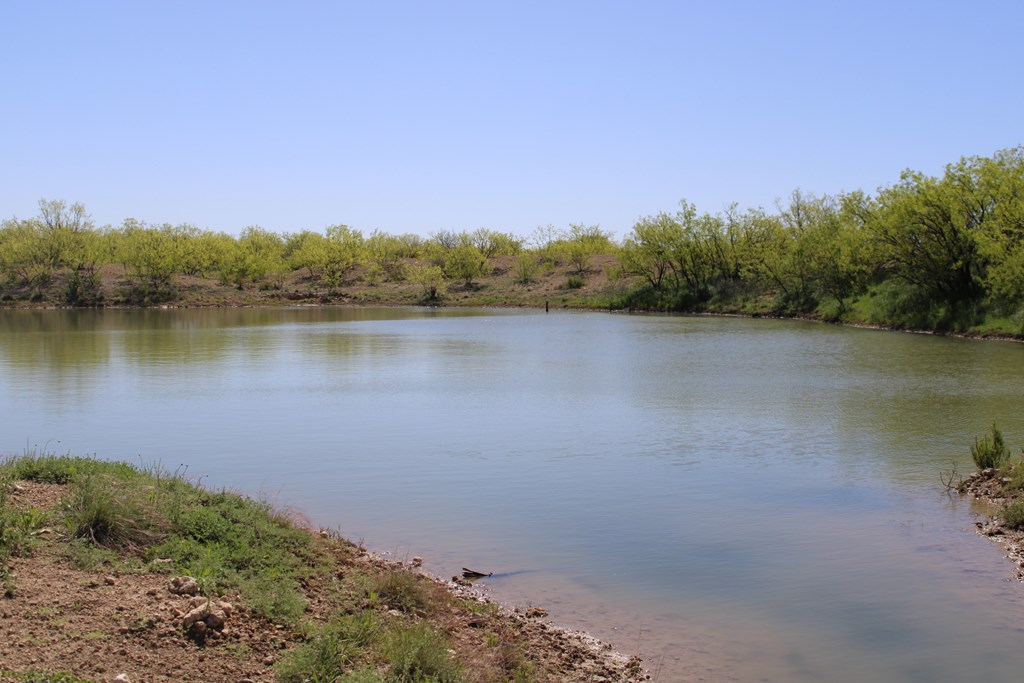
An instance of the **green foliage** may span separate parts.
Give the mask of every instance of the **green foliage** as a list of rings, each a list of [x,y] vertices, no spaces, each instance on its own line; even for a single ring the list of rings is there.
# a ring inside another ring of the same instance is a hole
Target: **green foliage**
[[[449,653],[449,645],[443,637],[427,625],[421,623],[410,626],[397,628],[388,634],[383,644],[384,655],[390,665],[390,678],[399,683],[454,683],[460,679],[460,669]]]
[[[126,463],[106,462],[88,458],[65,455],[26,453],[25,455],[13,458],[4,463],[4,469],[8,471],[12,480],[22,480],[46,483],[65,484],[78,477],[98,473],[105,473],[116,477],[129,478],[135,475],[136,470]]]
[[[472,286],[473,282],[491,272],[485,255],[476,247],[470,244],[459,244],[448,251],[444,257],[443,271],[445,276],[451,279],[460,280],[468,287]]]
[[[408,613],[420,612],[426,610],[430,605],[430,594],[421,578],[411,572],[399,570],[384,572],[372,582],[369,592],[390,609],[396,609]]]
[[[233,242],[231,246],[223,255],[219,267],[222,280],[235,285],[240,289],[268,278],[276,282],[282,277],[287,267],[285,256],[285,245],[283,237],[257,226],[244,228],[237,242]]]
[[[9,478],[68,484],[68,491],[61,508],[65,523],[72,535],[84,540],[89,545],[141,553],[144,559],[171,558],[175,566],[195,577],[208,595],[232,588],[238,588],[254,613],[278,623],[292,623],[302,615],[305,605],[299,590],[299,581],[313,571],[313,539],[274,511],[268,504],[225,492],[209,492],[155,466],[144,472],[125,463],[52,455],[28,455],[5,462],[1,472]],[[42,518],[27,512],[17,524],[32,526]],[[83,563],[91,562],[86,547],[76,551]]]
[[[447,293],[447,286],[444,273],[439,266],[419,266],[413,268],[409,274],[409,281],[420,286],[422,291],[422,298],[425,303],[432,303],[437,301]]]
[[[532,283],[535,279],[538,268],[538,264],[535,255],[528,253],[522,253],[517,257],[514,265],[515,279],[515,283],[524,285]]]
[[[164,532],[160,523],[139,500],[126,481],[101,473],[89,473],[71,480],[68,494],[63,502],[66,526],[74,537],[91,539],[96,545],[108,548],[141,549],[155,542]]]
[[[524,249],[524,240],[511,234],[487,229],[480,228],[469,235],[467,241],[474,247],[483,254],[484,258],[488,259],[500,256],[511,256],[519,254]]]
[[[582,288],[585,284],[584,278],[579,275],[570,275],[565,284],[565,289],[578,289]]]
[[[1015,530],[1019,530],[1024,529],[1024,501],[1017,500],[1008,504],[1000,511],[999,516],[1005,525],[1009,528]]]
[[[365,650],[380,638],[383,627],[379,618],[370,611],[344,616],[316,630],[305,642],[285,655],[275,666],[275,677],[283,683],[301,683],[307,681],[373,681],[380,680],[372,669],[366,668],[345,671],[365,656]]]
[[[1011,456],[1009,450],[1005,445],[1001,432],[993,422],[991,429],[991,436],[987,435],[975,440],[975,444],[971,446],[972,459],[979,470],[990,468],[999,468],[1006,464]]]

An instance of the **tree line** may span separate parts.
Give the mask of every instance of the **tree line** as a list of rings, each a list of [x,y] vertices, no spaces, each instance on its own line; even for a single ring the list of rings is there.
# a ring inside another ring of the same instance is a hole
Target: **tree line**
[[[69,305],[101,304],[100,267],[119,264],[135,298],[143,302],[173,297],[176,280],[183,276],[214,278],[239,287],[279,287],[286,277],[300,275],[315,286],[335,291],[356,277],[367,283],[408,280],[421,284],[428,297],[440,297],[451,283],[470,288],[488,277],[494,257],[512,256],[517,282],[528,283],[544,265],[560,264],[583,276],[595,254],[615,254],[619,264],[616,273],[636,284],[600,305],[652,310],[811,314],[826,318],[935,329],[968,329],[986,320],[1000,319],[1024,329],[1024,146],[985,156],[964,157],[935,177],[908,170],[894,183],[869,194],[861,190],[820,196],[795,190],[770,211],[762,208],[703,213],[684,200],[675,212],[641,217],[621,242],[598,226],[538,227],[528,238],[493,230],[439,231],[426,238],[412,234],[363,233],[346,225],[283,234],[252,226],[235,236],[189,225],[149,224],[130,218],[117,227],[96,227],[81,204],[41,199],[38,216],[0,222],[0,296],[30,298],[59,280],[61,301]]]
[[[966,157],[947,166],[939,178],[907,170],[898,182],[882,188],[873,196],[862,191],[820,196],[795,191],[771,213],[759,208],[741,211],[734,206],[721,213],[701,213],[684,201],[675,214],[662,213],[639,220],[622,246],[621,261],[625,271],[642,276],[645,285],[628,296],[635,306],[671,310],[747,310],[799,314],[814,313],[832,319],[848,319],[919,328],[965,330],[992,318],[1006,318],[1024,332],[1024,146],[997,152],[992,157]]]

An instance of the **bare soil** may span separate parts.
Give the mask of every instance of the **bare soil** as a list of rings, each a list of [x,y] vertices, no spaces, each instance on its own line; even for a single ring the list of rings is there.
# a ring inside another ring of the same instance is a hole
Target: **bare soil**
[[[178,276],[164,292],[146,292],[130,281],[122,267],[110,264],[100,269],[100,296],[96,306],[232,307],[301,304],[484,306],[517,307],[590,308],[603,298],[635,289],[637,278],[620,276],[618,257],[613,255],[594,255],[583,273],[567,263],[537,265],[528,282],[522,282],[516,267],[516,256],[494,257],[489,260],[490,273],[471,282],[447,281],[447,292],[433,301],[425,299],[423,288],[414,282],[370,278],[365,266],[357,267],[339,287],[329,287],[302,269],[277,280],[247,285],[242,288],[208,277]],[[1,307],[60,307],[68,273],[62,272],[43,290],[14,289],[0,301]],[[422,264],[409,259],[404,265],[409,269]]]
[[[85,567],[73,556],[58,529],[41,529],[31,554],[9,561],[8,595],[0,600],[0,681],[19,681],[13,676],[30,672],[69,672],[85,680],[147,682],[180,681],[245,683],[275,680],[273,667],[285,653],[303,642],[303,634],[252,616],[237,596],[225,596],[227,621],[222,632],[210,634],[201,645],[186,635],[181,618],[206,599],[171,593],[172,566],[163,573],[126,569],[122,563]],[[401,615],[405,619],[426,619],[448,636],[471,681],[494,680],[495,648],[487,645],[486,638],[515,633],[517,642],[527,644],[520,654],[532,663],[538,681],[590,681],[629,682],[649,679],[638,659],[625,656],[585,634],[568,631],[542,621],[541,611],[523,614],[494,605],[476,590],[424,576],[433,589],[472,600],[447,600],[444,611],[427,615]],[[323,531],[310,531],[324,543],[323,561],[331,568],[303,587],[311,621],[325,621],[331,616],[331,593],[340,589],[338,580],[349,572],[371,572],[395,566]],[[47,509],[59,505],[65,488],[59,485],[18,481],[8,501],[18,509]]]

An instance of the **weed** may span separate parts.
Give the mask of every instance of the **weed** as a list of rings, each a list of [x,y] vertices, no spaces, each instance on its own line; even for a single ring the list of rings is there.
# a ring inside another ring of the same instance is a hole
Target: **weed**
[[[337,681],[346,667],[351,665],[358,649],[355,645],[344,638],[344,634],[335,625],[329,625],[321,630],[312,640],[297,647],[279,662],[275,667],[276,678],[283,683],[302,683],[308,681],[315,683]]]
[[[370,592],[371,604],[377,602],[372,598],[376,597],[390,608],[409,613],[426,610],[430,603],[430,594],[422,580],[413,573],[399,569],[385,572],[375,579]]]
[[[91,472],[72,481],[69,493],[64,502],[66,525],[74,537],[91,539],[97,546],[138,550],[152,544],[162,535],[157,528],[157,522],[139,503],[128,487],[109,476]]]
[[[385,683],[385,678],[373,668],[369,666],[364,666],[346,673],[343,677],[339,679],[339,683]]]
[[[565,289],[573,290],[577,289],[581,289],[585,284],[585,280],[581,276],[577,275],[570,275],[567,280],[565,284]]]
[[[17,593],[17,589],[14,580],[14,573],[8,568],[0,568],[0,588],[2,588],[2,596],[6,599],[12,599],[16,597]]]
[[[295,624],[305,611],[306,603],[299,593],[297,581],[285,571],[269,570],[244,581],[240,585],[241,592],[247,596],[250,610],[255,615],[265,618],[274,623],[283,624]]]
[[[1024,501],[1017,500],[1006,505],[999,514],[1003,522],[1008,528],[1016,530],[1024,529]]]
[[[410,626],[398,628],[388,634],[383,643],[384,656],[389,663],[391,678],[399,683],[448,683],[458,681],[460,673],[459,666],[450,655],[448,643],[442,636],[425,624],[421,623]]]
[[[993,423],[991,427],[991,438],[987,435],[982,437],[980,441],[976,438],[975,443],[971,448],[971,452],[974,463],[981,470],[989,468],[998,468],[1002,466],[1009,460],[1010,454],[1009,450],[1005,445],[1001,431]]]

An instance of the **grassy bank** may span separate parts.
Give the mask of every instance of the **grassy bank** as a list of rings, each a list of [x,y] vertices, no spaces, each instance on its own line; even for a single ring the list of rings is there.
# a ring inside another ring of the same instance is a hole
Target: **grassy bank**
[[[7,459],[0,466],[0,618],[8,626],[6,639],[0,638],[0,681],[202,680],[207,681],[425,681],[640,680],[639,664],[581,638],[478,599],[400,564],[386,562],[328,531],[311,531],[301,519],[244,496],[202,488],[175,473],[86,458],[29,455]]]

